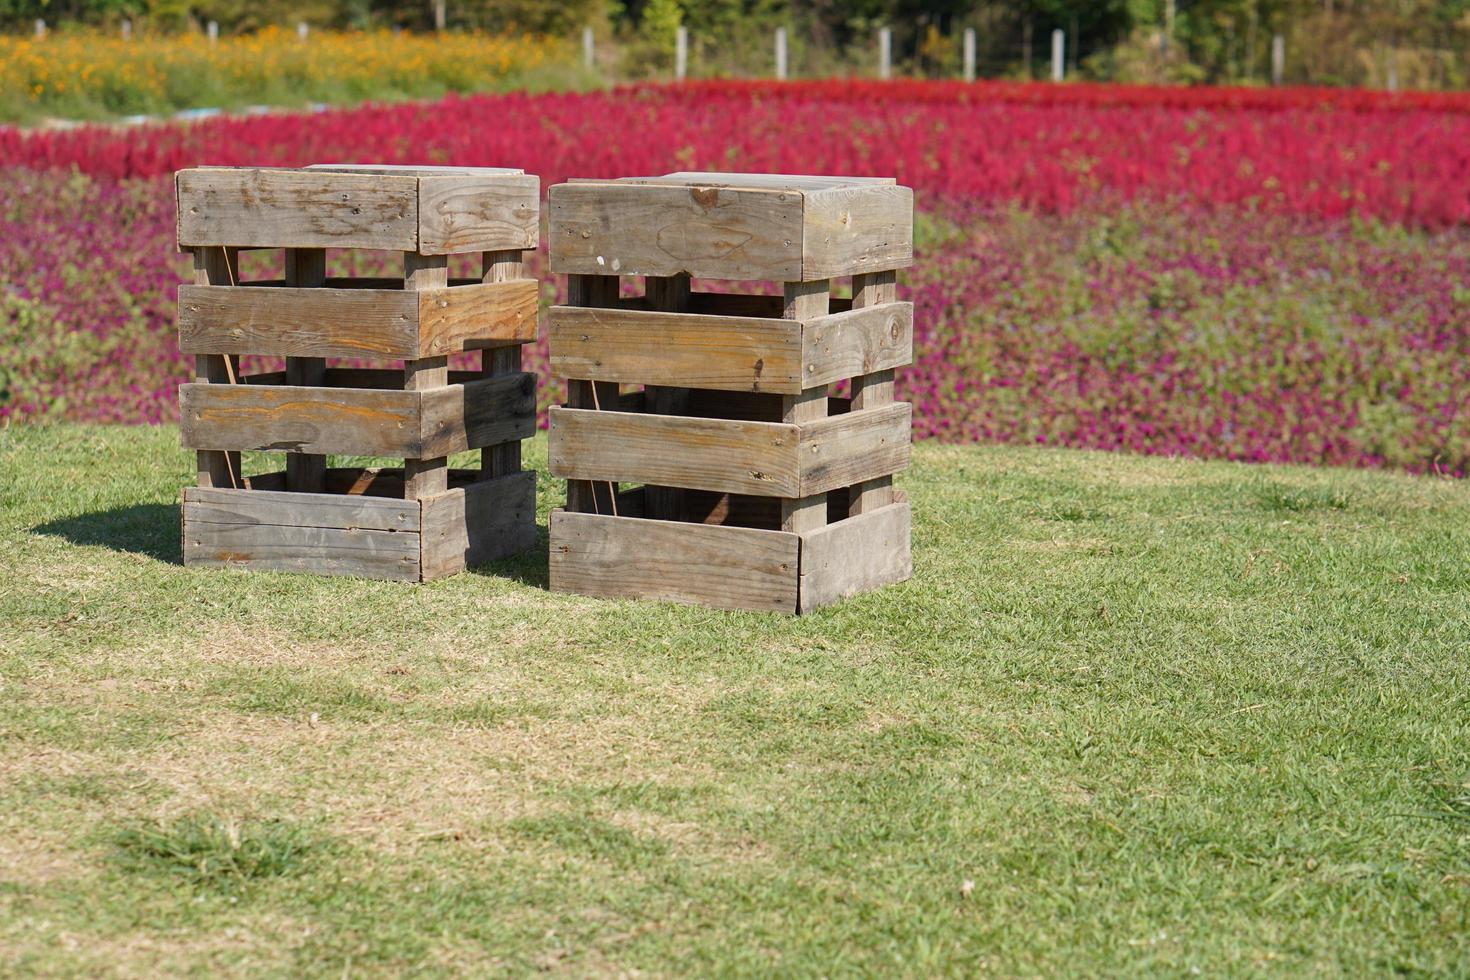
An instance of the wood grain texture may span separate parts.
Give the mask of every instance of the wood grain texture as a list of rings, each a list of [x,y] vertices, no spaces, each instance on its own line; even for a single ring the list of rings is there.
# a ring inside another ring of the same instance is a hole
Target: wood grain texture
[[[787,282],[783,284],[783,318],[799,322],[830,314],[830,282],[825,279],[813,282]],[[781,501],[781,529],[797,533],[825,525],[828,508],[825,494],[802,489]],[[828,393],[826,385],[816,385],[782,398],[782,420],[799,425],[824,418],[828,413]]]
[[[550,368],[555,376],[709,389],[783,392],[800,390],[802,382],[801,325],[786,320],[637,310],[618,310],[557,306],[549,311]]]
[[[625,597],[702,604],[718,608],[795,613],[799,575],[799,537],[785,532],[553,511],[550,522],[550,585],[553,590],[605,597]]]
[[[548,195],[550,263],[552,272],[570,274],[675,276],[684,273],[705,279],[801,279],[802,225],[800,193],[780,190],[641,185],[607,182],[564,184],[551,188]]]
[[[522,250],[484,251],[481,258],[481,276],[484,284],[505,284],[524,280],[524,259]],[[481,478],[488,479],[520,472],[522,463],[522,446],[518,439],[497,445],[484,447],[481,452]],[[499,375],[518,374],[522,369],[522,350],[518,344],[485,348],[481,358],[481,376],[487,378]],[[532,340],[535,336],[540,284],[531,279],[532,288],[524,324]]]
[[[422,578],[426,581],[530,549],[536,542],[535,473],[527,471],[478,481],[419,501],[422,507],[421,558]]]
[[[411,176],[337,173],[302,170],[205,168],[180,171],[176,176],[178,208],[178,241],[180,246],[323,247],[416,250],[418,242],[418,178]]]
[[[517,279],[419,292],[419,339],[421,356],[431,356],[533,342],[536,338],[540,283],[533,279]]]
[[[851,379],[852,410],[864,410],[882,407],[893,403],[895,395],[895,364],[875,363]],[[858,310],[885,309],[896,302],[896,275],[893,270],[853,276],[854,307]],[[892,476],[882,476],[853,485],[850,492],[849,513],[855,515],[873,511],[893,503]]]
[[[798,430],[794,425],[597,411],[553,407],[550,411],[550,465],[552,474],[566,479],[638,483],[770,496],[798,496]]]
[[[206,488],[185,488],[184,499],[195,519],[212,523],[331,527],[389,531],[418,531],[420,527],[420,509],[417,503],[386,497],[336,493],[301,493],[264,490],[229,490]]]
[[[911,548],[911,511],[907,502],[895,502],[877,510],[853,517],[803,535],[801,541],[800,591],[799,609],[804,613],[847,597],[907,579],[912,575]]]
[[[896,302],[821,317],[804,323],[802,333],[803,385],[809,387],[830,384],[840,380],[908,364],[912,361],[913,323],[913,304]]]
[[[843,187],[806,192],[804,196],[805,214],[802,251],[802,279],[811,280],[908,267],[913,261],[913,197],[911,188],[894,185],[868,185],[857,187]]]
[[[444,456],[467,449],[475,449],[528,438],[534,435],[536,423],[535,374],[523,372],[491,377],[423,392],[422,427],[422,457]]]
[[[213,284],[230,285],[239,282],[238,249],[227,247],[197,248],[192,250],[195,283],[202,286]],[[196,454],[196,481],[199,486],[237,488],[243,483],[239,452],[201,451]],[[232,383],[239,375],[238,359],[228,353],[199,355],[194,358],[194,378],[197,383]]]
[[[420,171],[418,193],[419,251],[425,254],[455,254],[475,251],[536,249],[539,239],[540,210],[540,180],[532,175],[434,175]]]
[[[907,403],[895,403],[881,408],[851,412],[800,425],[799,465],[800,496],[820,493],[898,472],[908,467],[911,453],[911,406]]]

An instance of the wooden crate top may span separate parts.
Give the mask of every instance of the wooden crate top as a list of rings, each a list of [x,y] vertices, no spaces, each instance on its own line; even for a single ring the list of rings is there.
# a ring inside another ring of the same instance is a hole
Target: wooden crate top
[[[684,273],[701,278],[735,280],[809,281],[901,268],[912,264],[913,213],[912,191],[891,179],[837,176],[679,172],[665,175],[576,181],[552,187],[548,193],[551,272],[566,274],[670,276]]]
[[[539,232],[539,179],[518,169],[350,164],[328,164],[299,168],[250,168],[208,167],[183,170],[176,173],[177,237],[180,248],[219,246],[305,248],[361,248],[405,251],[434,255],[536,248]]]

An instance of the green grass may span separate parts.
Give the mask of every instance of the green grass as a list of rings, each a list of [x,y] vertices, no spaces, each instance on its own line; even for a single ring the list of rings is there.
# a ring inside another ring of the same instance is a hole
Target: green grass
[[[1389,474],[1257,467],[1058,451],[919,445],[905,485],[915,506],[915,579],[800,619],[548,595],[540,552],[424,586],[182,569],[178,564],[177,494],[192,470],[173,429],[9,428],[0,442],[0,971],[37,974],[758,973],[763,974],[1470,973],[1470,484]],[[535,441],[543,513],[560,495]]]

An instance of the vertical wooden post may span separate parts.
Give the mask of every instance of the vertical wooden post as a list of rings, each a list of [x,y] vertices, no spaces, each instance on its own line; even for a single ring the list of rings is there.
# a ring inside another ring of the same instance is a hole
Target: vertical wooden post
[[[889,79],[891,75],[891,29],[885,26],[879,29],[879,79]]]
[[[1065,40],[1064,33],[1060,28],[1052,31],[1051,46],[1051,81],[1060,82],[1064,80],[1065,72],[1064,54],[1065,48]]]
[[[894,400],[894,369],[888,369],[854,377],[851,381],[852,391],[851,410],[856,412],[891,404]],[[892,270],[853,276],[853,309],[863,308],[896,301],[896,272]],[[852,486],[849,501],[849,515],[854,516],[874,510],[893,502],[892,476],[885,476]]]
[[[966,82],[974,82],[976,78],[976,33],[974,28],[965,28],[963,35],[963,77]]]
[[[302,288],[322,287],[325,283],[325,249],[287,248],[285,252],[285,281],[288,286]],[[323,492],[325,488],[326,455],[288,452],[286,458],[286,488],[291,491],[308,492]],[[314,357],[286,357],[286,384],[296,386],[322,386],[325,379],[325,359]]]
[[[446,491],[448,487],[447,457],[428,459],[404,459],[404,499],[419,499]],[[429,256],[411,252],[404,252],[404,289],[412,292],[446,287],[448,282],[448,259],[445,255]],[[445,386],[448,382],[448,357],[442,356],[404,361],[404,389],[410,391],[423,391]]]
[[[238,283],[238,249],[230,247],[195,247],[193,251],[195,285],[233,285]],[[197,485],[201,487],[228,488],[241,488],[244,484],[240,466],[240,452],[205,450],[197,452]],[[239,358],[234,355],[196,355],[195,360],[195,382],[226,384],[236,383],[239,377]]]
[[[775,77],[779,80],[787,80],[788,73],[787,33],[783,26],[775,29],[774,42]]]
[[[691,296],[691,281],[687,273],[670,277],[646,277],[646,296],[653,310],[673,312],[689,312]],[[683,488],[648,485],[644,489],[645,517],[672,520],[682,519],[685,509]],[[663,415],[678,415],[685,411],[689,397],[689,388],[663,386],[645,386],[645,409],[648,413]]]
[[[507,443],[481,448],[481,479],[487,479],[519,472],[522,464],[521,443],[518,439]],[[523,253],[518,250],[482,252],[482,281],[486,283],[505,282],[521,278],[523,274]],[[521,373],[522,368],[522,346],[517,344],[485,349],[482,353],[481,377]]]
[[[681,81],[686,78],[688,66],[688,30],[686,26],[680,25],[676,30],[676,36],[675,71],[676,79]]]
[[[803,321],[826,315],[830,308],[830,283],[827,279],[810,282],[789,282],[785,283],[783,317]],[[799,498],[782,498],[781,503],[781,530],[803,533],[826,525],[827,494],[826,492]],[[828,387],[824,385],[802,391],[801,395],[788,395],[782,397],[782,417],[784,422],[797,424],[819,420],[827,416]]]
[[[582,47],[584,64],[586,68],[591,69],[595,67],[595,40],[592,26],[584,26],[582,33]]]
[[[567,305],[591,307],[614,305],[619,295],[619,276],[573,274],[568,276]],[[617,484],[599,481],[567,480],[567,509],[573,512],[607,514],[615,513]],[[566,406],[573,408],[611,410],[616,408],[620,395],[620,386],[615,382],[596,382],[569,378]]]
[[[1282,34],[1275,34],[1272,39],[1271,56],[1271,77],[1272,85],[1279,86],[1283,83],[1285,63],[1285,40]]]

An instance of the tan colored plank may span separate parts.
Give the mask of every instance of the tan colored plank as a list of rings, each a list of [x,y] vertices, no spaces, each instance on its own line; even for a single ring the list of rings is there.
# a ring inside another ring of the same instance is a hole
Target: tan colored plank
[[[895,364],[875,362],[851,379],[852,407],[854,411],[879,408],[893,403],[895,394]],[[896,273],[892,270],[853,276],[854,309],[859,311],[885,309],[896,303]],[[851,486],[849,498],[849,515],[855,515],[873,511],[892,503],[894,499],[891,476],[883,476]]]
[[[911,451],[911,406],[907,403],[895,403],[882,408],[850,412],[800,426],[800,488],[803,496],[832,490],[901,471],[909,466]]]
[[[594,411],[553,407],[550,411],[550,464],[553,475],[566,479],[638,483],[770,496],[796,496],[799,486],[796,425]]]
[[[656,178],[627,178],[630,182],[647,183],[672,183],[684,185],[721,186],[809,191],[888,185],[897,183],[893,177],[861,177],[809,175],[699,172],[674,172]]]
[[[412,532],[397,532],[351,528],[334,528],[215,523],[192,519],[186,504],[183,524],[184,564],[193,567],[231,567],[254,571],[280,571],[410,581],[419,579],[419,534]]]
[[[312,289],[206,286],[181,286],[178,293],[180,349],[188,353],[248,353],[282,356],[359,357],[392,359],[418,356],[418,297],[400,290],[377,290],[328,288]]]
[[[206,168],[180,171],[177,176],[178,214],[178,241],[181,246],[322,247],[415,250],[418,243],[418,177],[262,169]]]
[[[807,387],[831,384],[843,379],[906,365],[912,361],[913,307],[911,303],[891,303],[822,317],[805,323],[802,332],[803,383]]]
[[[392,498],[334,493],[301,493],[264,490],[230,490],[206,488],[185,488],[184,498],[193,519],[218,524],[245,524],[353,528],[389,531],[417,531],[420,527],[419,505]]]
[[[537,177],[528,175],[433,175],[420,171],[418,193],[419,251],[425,254],[454,254],[478,251],[534,249],[538,246],[540,182]]]
[[[825,280],[812,282],[786,282],[783,287],[783,317],[799,323],[830,314],[830,283]],[[781,529],[796,533],[811,530],[826,524],[828,506],[825,493],[799,492],[791,494],[781,502]],[[784,422],[800,425],[824,418],[828,413],[827,385],[814,385],[782,398],[782,418]]]
[[[420,501],[423,510],[421,578],[426,581],[529,549],[536,542],[535,473],[526,471],[475,482]]]
[[[913,197],[911,188],[893,185],[869,185],[812,191],[804,194],[805,220],[802,253],[802,280],[813,280],[907,267],[913,262]]]
[[[448,487],[448,462],[446,456],[425,452],[421,457],[417,453],[404,460],[404,499],[419,499],[445,492]],[[404,290],[411,293],[424,292],[440,293],[446,290],[448,279],[448,257],[444,255],[426,255],[412,250],[403,253],[404,273]],[[404,360],[403,388],[407,391],[425,393],[444,388],[448,383],[447,355]]]
[[[721,279],[801,279],[801,202],[799,192],[675,186],[660,187],[615,183],[578,183],[553,186],[548,193],[550,263],[552,272],[570,274],[675,276],[685,272],[695,277]]]
[[[801,536],[800,611],[804,613],[847,597],[907,579],[912,575],[911,548],[911,514],[909,504],[897,503],[828,526]]]
[[[560,306],[549,310],[550,367],[555,376],[709,389],[782,392],[801,390],[801,326],[785,320],[634,310],[614,310]]]
[[[405,457],[422,455],[420,394],[415,392],[333,388],[302,388],[289,386],[185,384],[180,387],[181,435],[185,448],[288,451]]]
[[[605,597],[624,597],[702,604],[720,608],[795,613],[799,566],[799,537],[784,532],[554,511],[550,523],[550,585],[553,590]]]
[[[539,296],[539,283],[534,280],[525,280],[523,253],[520,249],[482,252],[481,273],[483,282],[490,286],[499,286],[508,297],[519,287],[513,284],[529,282],[532,288],[526,291],[524,312],[518,325],[517,336],[528,333],[527,341],[535,339]],[[481,449],[481,479],[490,479],[519,472],[522,464],[522,448],[519,439]],[[522,369],[522,350],[518,343],[485,349],[482,355],[481,377],[487,377],[520,373]]]
[[[540,283],[533,279],[516,278],[512,280],[461,286],[419,293],[419,308],[421,356],[433,356],[461,351],[530,343],[536,339]]]

